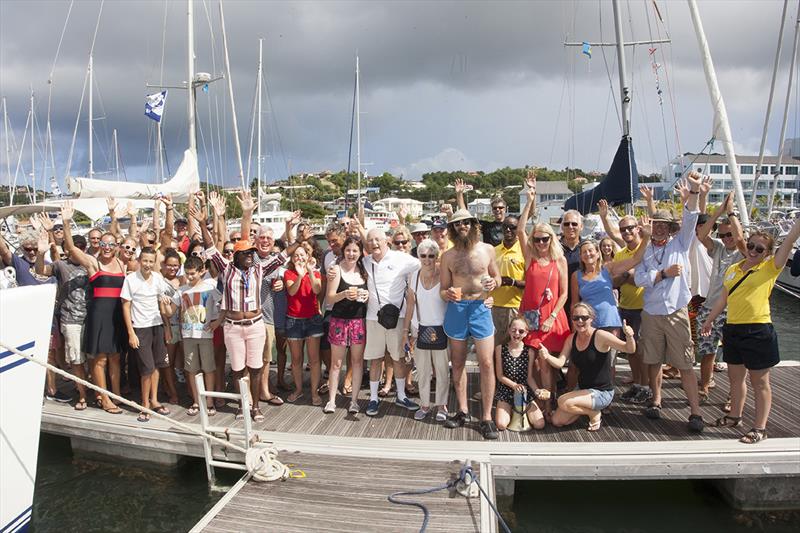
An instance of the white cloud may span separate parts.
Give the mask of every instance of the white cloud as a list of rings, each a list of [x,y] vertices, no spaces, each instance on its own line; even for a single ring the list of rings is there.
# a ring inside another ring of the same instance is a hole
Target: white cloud
[[[430,172],[442,171],[473,170],[477,169],[476,163],[469,158],[460,150],[456,148],[448,147],[433,156],[424,158],[403,167],[396,168],[391,171],[394,175],[403,175],[406,180],[419,180],[423,174]]]

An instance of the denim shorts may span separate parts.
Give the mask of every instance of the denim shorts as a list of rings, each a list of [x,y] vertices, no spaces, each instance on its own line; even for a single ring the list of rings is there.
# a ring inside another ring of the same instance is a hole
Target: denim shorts
[[[592,403],[591,409],[597,411],[604,409],[611,404],[614,396],[614,390],[587,389],[591,395]]]
[[[318,314],[310,318],[295,318],[288,316],[286,318],[286,338],[289,340],[302,340],[311,337],[322,337],[324,333],[323,330],[323,320],[321,315]]]

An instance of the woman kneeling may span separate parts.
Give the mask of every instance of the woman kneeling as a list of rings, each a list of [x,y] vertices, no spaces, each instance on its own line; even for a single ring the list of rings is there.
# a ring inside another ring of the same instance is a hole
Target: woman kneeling
[[[623,321],[623,331],[626,341],[622,341],[609,332],[597,329],[592,324],[596,313],[587,303],[576,303],[572,308],[573,333],[567,338],[561,356],[569,360],[571,365],[577,373],[578,388],[559,397],[557,410],[552,419],[553,425],[561,427],[574,423],[580,416],[585,415],[589,417],[588,431],[597,431],[601,425],[601,411],[611,404],[614,394],[612,378],[612,349],[632,354],[636,347],[632,328]]]

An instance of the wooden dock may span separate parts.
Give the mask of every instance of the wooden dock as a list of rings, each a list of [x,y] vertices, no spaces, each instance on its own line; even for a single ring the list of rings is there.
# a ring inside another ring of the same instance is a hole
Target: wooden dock
[[[458,476],[461,465],[457,463],[401,460],[382,460],[379,464],[360,458],[301,453],[287,455],[282,459],[303,472],[304,477],[292,478],[282,482],[262,483],[245,479],[234,487],[191,531],[212,533],[262,531],[300,532],[315,531],[337,532],[368,531],[418,532],[423,519],[423,512],[415,507],[390,503],[386,497],[396,492],[422,490],[444,485]],[[402,496],[402,500],[420,502],[428,508],[430,517],[427,530],[433,532],[481,532],[481,502],[479,498],[467,499],[452,490],[443,490],[424,495]]]
[[[583,480],[588,479],[704,479],[795,480],[800,474],[800,364],[788,361],[775,368],[771,375],[773,400],[768,439],[756,445],[739,444],[738,439],[751,426],[754,409],[752,393],[747,398],[743,428],[713,428],[710,424],[724,413],[720,410],[728,395],[727,374],[715,373],[716,386],[701,411],[707,426],[701,435],[687,431],[688,406],[678,380],[664,380],[662,421],[644,418],[641,407],[614,401],[598,432],[587,432],[585,419],[568,428],[547,428],[526,433],[502,432],[498,441],[484,441],[477,430],[477,423],[450,431],[432,418],[416,422],[410,413],[394,405],[394,397],[384,398],[377,417],[346,414],[347,398],[338,397],[336,413],[327,415],[310,404],[308,392],[303,402],[276,407],[261,403],[266,420],[253,425],[260,440],[274,445],[280,452],[279,461],[305,464],[314,481],[295,480],[251,488],[252,482],[239,489],[244,507],[252,491],[273,494],[282,505],[304,496],[304,490],[332,491],[324,500],[338,514],[337,486],[356,495],[357,484],[345,489],[343,483],[366,483],[362,477],[378,476],[386,465],[408,464],[408,468],[391,467],[398,477],[407,473],[413,477],[382,478],[374,493],[362,490],[364,501],[380,498],[388,516],[397,511],[418,528],[415,513],[384,501],[389,492],[408,487],[428,487],[443,483],[447,473],[452,473],[453,461],[469,461],[489,467],[491,486],[499,494],[513,493],[513,479]],[[41,431],[71,437],[74,449],[172,464],[182,456],[204,457],[201,437],[180,430],[164,420],[137,423],[135,411],[114,416],[96,408],[76,412],[71,405],[44,401]],[[235,405],[230,403],[211,420],[214,425],[241,431],[242,423],[234,420]],[[468,391],[473,418],[479,413],[478,375],[470,374]],[[173,419],[200,427],[198,417],[188,417],[184,407],[169,405]],[[363,390],[360,397],[361,408],[365,409],[369,391]],[[455,500],[434,500],[449,509]],[[270,498],[260,497],[259,506],[271,505]],[[349,467],[359,472],[358,476],[344,476]],[[244,462],[233,452],[226,458]],[[290,531],[288,522],[275,530]],[[213,520],[208,525],[210,532],[216,527]],[[314,529],[328,527],[320,521]],[[451,394],[450,411],[456,408]],[[272,520],[282,513],[269,513]],[[232,530],[229,522],[223,529]]]

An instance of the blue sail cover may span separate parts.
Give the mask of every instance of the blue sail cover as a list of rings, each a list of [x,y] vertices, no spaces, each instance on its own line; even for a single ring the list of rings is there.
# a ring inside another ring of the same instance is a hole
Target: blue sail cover
[[[629,137],[623,137],[621,141],[607,176],[594,188],[572,196],[565,203],[564,210],[576,209],[583,215],[596,211],[598,201],[603,198],[612,206],[631,204],[638,198],[638,176],[632,143]]]

